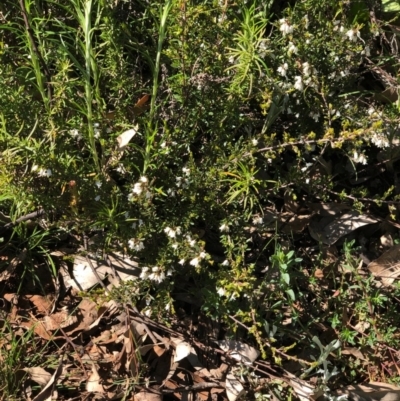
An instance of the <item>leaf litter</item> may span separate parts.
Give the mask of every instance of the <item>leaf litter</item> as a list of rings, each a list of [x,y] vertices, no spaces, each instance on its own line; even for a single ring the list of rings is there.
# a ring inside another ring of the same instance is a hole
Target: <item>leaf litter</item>
[[[53,257],[58,260],[59,276],[48,284],[54,290],[43,295],[30,291],[20,294],[4,291],[3,299],[8,321],[16,332],[33,330],[36,342],[46,345],[44,355],[54,363],[23,367],[26,374],[23,386],[27,400],[71,400],[71,394],[78,399],[186,400],[195,397],[199,400],[241,400],[250,388],[248,380],[240,372],[245,367],[257,373],[263,388],[268,388],[269,384],[278,381],[293,391],[300,400],[324,400],[320,387],[311,380],[299,379],[298,372],[309,370],[319,355],[312,350],[298,354],[298,364],[290,364],[291,353],[274,350],[281,353],[279,358],[270,356],[271,362],[261,361],[259,346],[245,342],[244,337],[236,339],[221,335],[221,326],[213,321],[202,317],[196,322],[195,316],[185,316],[192,321],[189,326],[178,319],[168,326],[147,317],[134,305],[120,303],[105,296],[90,299],[88,291],[100,282],[106,292],[127,282],[139,280],[140,269],[137,262],[119,253],[112,253],[101,259],[79,252],[75,254],[68,250],[54,252]],[[311,205],[298,216],[298,205],[292,205],[283,214],[269,209],[271,226],[278,224],[283,231],[305,236],[307,226],[312,239],[325,244],[326,254],[334,262],[337,257],[336,244],[355,235],[364,236],[363,227],[382,223],[381,219],[352,212],[337,204]],[[391,286],[399,275],[399,246],[390,241],[390,234],[383,233],[376,242],[381,255],[368,264],[368,270],[375,276],[375,285]],[[356,399],[379,400],[397,396],[399,388],[357,389],[342,387],[337,396],[348,395]],[[311,330],[319,331],[319,345],[326,358],[334,358],[332,349],[325,353],[323,344],[333,343],[334,336],[330,328],[321,322]],[[342,348],[342,354],[366,364],[370,363],[374,350],[347,347]],[[9,268],[2,272],[0,280],[8,285],[25,256],[23,252],[10,259]],[[366,321],[354,321],[353,311],[343,309],[343,320],[348,322],[361,334],[370,329]],[[330,291],[329,272],[316,268],[314,275],[320,286],[317,291]],[[73,269],[69,268],[62,259],[66,256],[73,259]],[[328,308],[327,301],[320,305],[321,311]],[[196,327],[197,334],[193,336],[190,326]],[[353,274],[350,269],[339,274]],[[277,399],[272,390],[270,399]],[[190,300],[176,302],[191,304]],[[306,311],[298,304],[299,311]],[[267,341],[268,348],[275,349]],[[361,263],[358,271],[364,270]],[[392,366],[385,360],[385,366]],[[341,295],[335,292],[332,297]]]

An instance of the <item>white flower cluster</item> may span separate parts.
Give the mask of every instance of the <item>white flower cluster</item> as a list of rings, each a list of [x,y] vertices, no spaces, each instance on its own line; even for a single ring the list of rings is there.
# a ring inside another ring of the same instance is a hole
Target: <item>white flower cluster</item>
[[[295,46],[293,42],[290,41],[289,43],[288,50],[289,55],[292,54],[296,54],[298,53],[298,49],[297,46]]]
[[[151,268],[147,267],[143,267],[139,277],[143,280],[149,279],[150,280],[155,282],[159,284],[160,283],[165,280],[166,276],[164,272],[160,267],[156,266]]]
[[[285,19],[280,19],[279,21],[280,25],[279,30],[282,32],[283,36],[293,33],[294,29],[293,25],[292,25]]]
[[[176,186],[183,189],[188,188],[189,185],[190,169],[186,167],[184,167],[182,168],[183,176],[180,176],[176,177]]]
[[[357,29],[350,29],[345,33],[345,37],[346,35],[350,41],[355,42],[356,42],[359,37],[361,39],[359,30]]]
[[[178,227],[175,229],[169,228],[171,227],[166,227],[164,230],[165,233],[171,238],[176,238],[177,233],[178,235],[181,234],[181,229],[182,228]]]
[[[254,216],[252,221],[254,225],[259,225],[263,224],[263,218],[260,216]]]
[[[367,164],[367,159],[365,155],[363,154],[358,154],[358,153],[356,150],[353,155],[353,160],[355,163],[359,163],[365,165]]]
[[[69,132],[72,137],[77,139],[78,140],[82,139],[82,136],[78,129],[73,129],[69,131]]]
[[[140,251],[144,249],[144,245],[142,241],[138,239],[130,239],[128,242],[128,247],[132,250],[136,251]]]
[[[387,137],[381,134],[379,134],[375,133],[370,139],[372,143],[376,146],[380,148],[385,148],[390,146],[390,143]]]
[[[38,169],[40,168],[36,165],[33,165],[31,171],[33,172],[37,171],[37,175],[40,177],[47,177],[47,178],[52,176],[52,174],[53,174],[51,169],[42,168]]]
[[[259,45],[259,55],[262,59],[263,58],[266,56],[267,52],[267,46],[266,41],[262,41]]]
[[[224,223],[219,227],[221,228],[219,228],[221,232],[229,232],[229,226],[225,223]]]
[[[137,196],[141,195],[144,189],[146,189],[148,181],[147,177],[143,176],[141,177],[140,177],[139,181],[135,183],[131,191],[128,195],[128,200],[132,200]],[[146,196],[147,198],[150,197],[150,192],[148,191],[146,191]]]
[[[282,65],[278,67],[277,71],[281,76],[286,77],[287,75],[288,65],[289,64],[286,63],[282,64]]]
[[[100,125],[99,123],[95,123],[93,124],[94,128],[94,136],[97,140],[99,138],[101,133]]]

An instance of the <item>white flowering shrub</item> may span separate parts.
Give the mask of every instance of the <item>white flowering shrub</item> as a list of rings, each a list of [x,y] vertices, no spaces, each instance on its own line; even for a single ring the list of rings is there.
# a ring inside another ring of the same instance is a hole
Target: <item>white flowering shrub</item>
[[[297,1],[293,7],[277,1],[204,1],[182,4],[166,1],[160,20],[159,2],[93,1],[88,42],[77,14],[78,0],[65,7],[52,2],[32,0],[28,18],[36,47],[27,37],[18,2],[7,2],[0,6],[1,27],[0,84],[1,212],[15,219],[40,207],[47,211],[47,229],[95,237],[95,246],[127,253],[139,262],[141,285],[147,295],[146,314],[173,313],[173,292],[191,291],[200,299],[204,310],[232,325],[229,314],[250,324],[254,338],[262,345],[260,322],[267,316],[279,320],[303,296],[296,286],[300,259],[274,245],[284,242],[294,246],[289,234],[272,230],[268,210],[281,211],[286,198],[308,201],[346,199],[360,209],[366,206],[359,198],[398,201],[398,196],[389,182],[372,193],[361,184],[349,189],[346,179],[374,166],[389,156],[385,151],[398,146],[398,104],[381,101],[381,92],[370,88],[371,76],[386,62],[393,71],[397,56],[381,44],[387,27],[379,17],[378,1],[363,2],[359,11],[352,4],[328,0]],[[273,265],[281,274],[267,282],[260,264]],[[121,135],[133,129],[130,141],[121,146]],[[323,173],[315,173],[321,165],[326,169]],[[278,304],[273,313],[267,308]]]

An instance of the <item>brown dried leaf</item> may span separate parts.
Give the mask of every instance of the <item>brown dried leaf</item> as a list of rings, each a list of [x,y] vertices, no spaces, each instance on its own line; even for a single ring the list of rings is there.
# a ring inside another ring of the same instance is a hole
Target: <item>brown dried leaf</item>
[[[243,386],[241,383],[232,373],[228,373],[226,377],[226,391],[227,397],[229,401],[236,401],[244,392],[245,391]]]
[[[54,387],[56,383],[62,372],[63,362],[62,358],[61,356],[59,363],[59,364],[56,370],[47,384],[43,389],[33,400],[34,401],[47,401],[52,399],[52,396],[54,391]]]
[[[22,370],[26,371],[29,375],[31,380],[32,380],[39,384],[42,388],[47,385],[47,384],[51,379],[52,375],[41,367],[34,367],[30,368],[25,368]]]
[[[162,401],[163,398],[161,393],[158,392],[154,390],[148,389],[142,389],[142,390],[134,395],[133,400],[136,401]]]
[[[368,268],[371,273],[376,277],[382,278],[381,279],[383,286],[390,286],[399,275],[400,277],[400,245],[396,245],[384,253],[378,258],[370,263],[369,262]]]
[[[260,354],[258,350],[251,346],[242,342],[234,340],[223,340],[216,342],[221,349],[228,353],[236,360],[243,363],[247,364],[251,364],[257,359]]]
[[[91,392],[104,393],[105,391],[102,384],[99,383],[101,379],[96,368],[94,364],[92,366],[92,372],[87,381],[86,386],[86,391]]]
[[[39,313],[44,314],[48,314],[50,311],[52,307],[52,302],[49,298],[48,296],[44,297],[39,295],[26,295],[26,299],[33,303]]]
[[[323,223],[324,219],[317,222],[315,220],[310,223],[309,228],[310,233],[313,238],[326,244],[331,245],[338,241],[342,237],[363,226],[379,222],[379,220],[366,215],[360,215],[357,211],[352,211],[345,214],[326,224]]]
[[[341,389],[336,392],[337,395],[341,395],[345,394],[349,396],[352,400],[357,401],[400,401],[400,387],[393,385],[385,383],[377,382],[371,382],[365,385],[351,386]]]
[[[363,354],[358,348],[352,347],[346,347],[342,349],[341,353],[345,355],[351,355],[358,359],[363,360],[367,360]]]
[[[58,330],[61,326],[61,328],[65,328],[72,325],[78,321],[76,320],[78,320],[76,316],[72,315],[67,310],[63,310],[61,311],[45,317],[44,316],[43,322],[46,329],[46,330],[51,331]]]

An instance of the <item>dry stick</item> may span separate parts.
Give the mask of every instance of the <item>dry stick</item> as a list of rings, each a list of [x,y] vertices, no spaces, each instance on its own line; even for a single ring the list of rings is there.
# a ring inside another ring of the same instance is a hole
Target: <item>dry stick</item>
[[[24,0],[20,0],[20,5],[25,25],[29,38],[30,41],[34,51],[37,56],[42,67],[43,68],[46,79],[46,83],[48,91],[48,94],[50,102],[52,101],[51,77],[51,76],[50,72],[42,56],[39,51],[33,36],[33,31],[31,27],[30,26],[28,17],[24,2]]]
[[[334,191],[327,188],[324,188],[324,189],[333,194],[340,197],[344,197],[350,199],[354,201],[360,201],[372,203],[394,204],[400,204],[400,201],[388,201],[376,199],[360,197],[359,198],[357,197],[345,194],[342,194]]]
[[[204,382],[200,383],[197,383],[192,385],[184,386],[180,386],[174,389],[164,389],[163,388],[162,393],[169,394],[177,392],[178,392],[201,391],[213,388],[222,388],[226,387],[218,383],[208,382]]]
[[[145,330],[155,345],[156,344],[158,343],[158,342],[151,330],[148,327],[144,321],[143,319],[141,323],[142,323]],[[141,315],[136,307],[137,306],[131,306],[131,308],[137,315],[141,316]],[[127,308],[128,310],[130,309],[128,308]]]
[[[15,220],[15,222],[10,222],[1,227],[0,226],[0,230],[5,229],[11,228],[15,226],[17,224],[24,221],[29,220],[34,218],[39,217],[45,214],[45,210],[44,209],[40,209],[36,211],[23,216]]]

